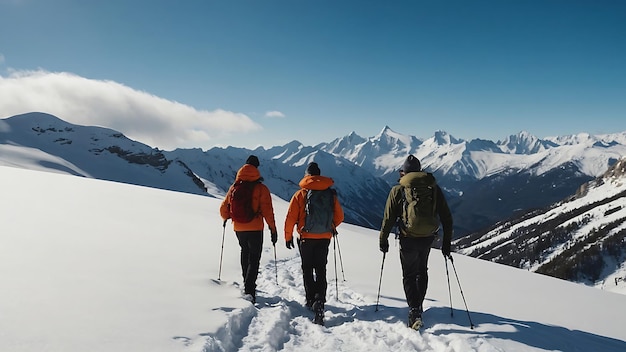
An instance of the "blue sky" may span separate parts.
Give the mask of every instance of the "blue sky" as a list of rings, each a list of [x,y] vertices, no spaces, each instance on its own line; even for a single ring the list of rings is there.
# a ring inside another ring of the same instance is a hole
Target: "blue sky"
[[[442,129],[458,138],[499,140],[523,130],[540,137],[588,132],[598,134],[626,131],[626,1],[507,0],[447,1],[208,0],[204,1],[114,0],[0,0],[0,97],[0,118],[29,110],[45,110],[74,123],[105,125],[162,148],[222,145],[249,147],[260,145],[268,147],[296,139],[310,146],[355,132],[366,138],[376,134],[386,125],[399,132],[425,138]],[[59,106],[77,105],[77,95],[81,96],[80,109],[66,110]],[[88,97],[79,95],[98,85]],[[170,133],[179,137],[165,142]]]

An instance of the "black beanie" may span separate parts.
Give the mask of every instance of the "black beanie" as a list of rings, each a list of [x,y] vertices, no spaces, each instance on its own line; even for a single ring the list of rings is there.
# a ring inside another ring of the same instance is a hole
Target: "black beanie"
[[[254,166],[257,167],[260,165],[259,160],[255,155],[251,155],[247,158],[246,163]]]
[[[305,173],[305,175],[320,175],[320,173],[321,173],[317,163],[313,162],[311,162],[307,167]]]
[[[405,161],[404,163],[401,171],[405,173],[413,172],[417,172],[421,171],[421,165],[419,159],[412,155],[409,155]]]

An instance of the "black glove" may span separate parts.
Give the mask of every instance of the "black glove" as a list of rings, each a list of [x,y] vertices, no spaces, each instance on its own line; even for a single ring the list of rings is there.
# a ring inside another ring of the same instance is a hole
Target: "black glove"
[[[286,246],[289,250],[290,249],[294,248],[293,240],[288,240],[290,241],[286,241]]]
[[[387,238],[380,238],[379,245],[380,251],[384,253],[387,253],[389,249],[389,243]]]
[[[445,257],[451,257],[451,245],[450,241],[443,241],[441,249],[442,253],[444,256]]]
[[[274,246],[275,246],[276,242],[277,242],[277,238],[278,234],[277,234],[276,230],[275,230],[271,232],[271,241]]]

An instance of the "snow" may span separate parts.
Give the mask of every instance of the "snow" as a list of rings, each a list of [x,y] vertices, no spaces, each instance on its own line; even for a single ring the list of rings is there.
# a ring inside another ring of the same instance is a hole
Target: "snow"
[[[286,249],[281,239],[276,248],[276,259],[267,230],[259,280],[257,308],[241,298],[240,284],[239,250],[230,222],[224,229],[218,214],[220,199],[54,173],[0,166],[0,279],[0,351],[158,351],[543,351],[625,351],[626,343],[626,296],[456,254],[453,267],[448,261],[451,292],[448,288],[445,261],[438,250],[432,250],[429,267],[430,285],[425,304],[425,326],[419,333],[405,327],[407,310],[402,289],[397,244],[393,243],[384,263],[378,312],[376,308],[379,279],[383,262],[378,247],[377,232],[342,223],[337,242],[331,244],[328,266],[329,286],[325,328],[311,323],[312,313],[303,307],[303,291],[298,252]],[[279,232],[286,213],[287,203],[273,196]]]
[[[64,174],[83,175],[90,177],[88,173],[64,159],[46,153],[39,149],[13,145],[9,144],[0,144],[0,165],[5,166],[19,167],[34,170],[53,172]]]
[[[572,245],[578,240],[583,239],[597,229],[603,228],[626,217],[626,198],[617,196],[626,190],[626,183],[624,177],[614,177],[606,179],[598,184],[592,182],[583,196],[559,203],[547,211],[528,218],[515,224],[503,223],[486,233],[478,239],[473,241],[473,245],[458,251],[464,254],[469,254],[479,248],[487,248],[494,245],[493,250],[509,244],[516,238],[518,230],[547,223],[563,214],[569,213],[607,199],[613,199],[605,204],[593,207],[561,223],[557,227],[566,227],[574,223],[582,224],[578,230],[573,234],[571,239],[550,249],[549,253],[540,261],[525,264],[525,268],[534,272],[543,265],[558,256],[566,248]],[[606,267],[606,273],[596,282],[587,283],[597,288],[626,295],[626,262],[618,262]],[[612,229],[609,235],[613,235],[626,228],[626,224],[622,223]],[[612,263],[616,261],[610,257],[602,260],[607,263]]]

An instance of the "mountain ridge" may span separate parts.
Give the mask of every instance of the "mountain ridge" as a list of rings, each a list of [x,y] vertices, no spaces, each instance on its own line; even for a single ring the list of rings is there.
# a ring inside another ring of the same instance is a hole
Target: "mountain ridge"
[[[223,196],[238,169],[250,153],[255,153],[261,160],[265,181],[279,197],[288,200],[297,187],[306,163],[318,159],[322,162],[322,172],[334,178],[340,195],[348,207],[347,218],[352,223],[371,228],[379,227],[387,191],[398,179],[397,171],[408,154],[413,154],[420,159],[425,170],[433,173],[446,194],[455,215],[455,234],[459,237],[485,228],[517,211],[546,206],[570,195],[581,185],[603,172],[622,155],[626,155],[626,132],[594,136],[587,133],[539,139],[524,131],[497,142],[479,139],[467,141],[455,137],[444,131],[436,131],[430,138],[424,139],[396,132],[387,125],[375,136],[366,138],[352,132],[346,136],[313,146],[304,146],[297,140],[267,149],[260,147],[253,150],[233,147],[221,148],[215,147],[205,151],[196,148],[165,151],[128,139],[121,133],[100,127],[71,125],[56,117],[41,113],[31,113],[0,120],[0,145],[12,144],[11,138],[21,140],[13,143],[48,153],[48,159],[61,158],[65,164],[57,167],[62,170],[71,169],[73,174],[218,197]],[[97,156],[98,163],[84,161]],[[67,130],[81,130],[82,136]],[[123,171],[131,163],[132,172]],[[8,133],[7,126],[15,130]]]
[[[580,186],[575,194],[546,208],[534,210],[498,223],[485,231],[475,233],[454,241],[460,253],[474,257],[524,269],[571,281],[604,288],[613,283],[617,286],[621,281],[626,280],[626,156],[610,167],[600,176]]]

